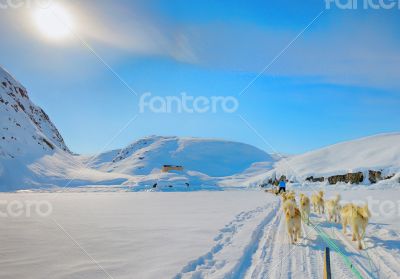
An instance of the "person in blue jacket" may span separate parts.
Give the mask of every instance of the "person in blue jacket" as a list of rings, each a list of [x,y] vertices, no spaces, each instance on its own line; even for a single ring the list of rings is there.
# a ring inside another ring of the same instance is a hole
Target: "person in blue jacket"
[[[279,184],[279,193],[284,192],[286,192],[286,183],[284,179],[282,179],[280,180],[278,186]]]

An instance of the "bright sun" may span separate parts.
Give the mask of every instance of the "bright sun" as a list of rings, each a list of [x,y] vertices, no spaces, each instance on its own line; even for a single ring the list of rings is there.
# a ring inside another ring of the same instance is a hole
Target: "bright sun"
[[[33,16],[37,27],[42,34],[51,39],[61,39],[65,38],[70,35],[73,27],[73,20],[69,12],[62,6],[56,4],[52,4],[49,8],[39,8],[34,12]]]

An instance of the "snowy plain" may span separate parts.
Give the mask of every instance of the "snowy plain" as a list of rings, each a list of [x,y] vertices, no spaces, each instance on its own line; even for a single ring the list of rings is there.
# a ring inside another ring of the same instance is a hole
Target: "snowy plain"
[[[323,242],[311,227],[304,226],[303,239],[296,247],[289,244],[280,208],[279,198],[259,190],[235,191],[209,191],[170,193],[155,192],[41,193],[0,193],[1,213],[7,212],[6,205],[18,200],[24,204],[28,201],[48,201],[52,206],[52,214],[44,217],[38,215],[1,218],[0,241],[2,245],[0,257],[0,278],[187,278],[321,278]],[[400,278],[400,245],[399,208],[386,208],[383,213],[379,208],[371,210],[374,215],[367,230],[365,251],[359,252],[349,238],[340,234],[340,225],[326,223],[322,217],[313,215],[313,220],[336,240],[345,253],[363,273],[366,278]],[[398,205],[398,188],[382,190],[354,189],[339,190],[344,200],[366,201],[373,197],[381,202],[388,201]],[[337,254],[332,254],[332,270],[342,278],[354,278]],[[333,196],[337,191],[328,190],[327,197]]]
[[[247,212],[267,205],[272,200],[258,192],[235,192],[148,193],[76,193],[46,194],[40,193],[18,194],[0,194],[0,200],[39,201],[48,200],[53,206],[53,213],[49,216],[15,217],[1,218],[0,242],[2,246],[0,260],[0,278],[109,278],[74,242],[71,237],[85,250],[114,278],[172,278],[189,261],[207,252],[214,243],[214,239],[222,228],[243,211]],[[255,227],[262,216],[248,221],[248,226]],[[2,213],[6,210],[2,205]]]

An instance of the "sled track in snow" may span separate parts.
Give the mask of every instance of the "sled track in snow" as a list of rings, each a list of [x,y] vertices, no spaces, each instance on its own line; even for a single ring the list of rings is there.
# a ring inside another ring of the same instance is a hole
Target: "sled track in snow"
[[[189,262],[178,274],[173,277],[174,279],[189,278],[242,278],[247,269],[250,268],[252,256],[257,249],[263,235],[264,228],[273,220],[280,202],[274,202],[264,207],[259,207],[253,210],[239,213],[232,222],[226,225],[214,239],[216,243],[207,253],[194,260]],[[226,261],[217,256],[223,253],[229,253],[229,250],[237,249],[238,244],[235,238],[245,224],[252,219],[260,215],[266,213],[266,215],[254,230],[253,230],[249,241],[242,251],[238,261],[232,266],[228,268],[225,267]]]
[[[252,259],[253,255],[259,247],[261,241],[264,236],[264,231],[266,226],[271,227],[271,221],[273,222],[277,215],[277,209],[275,209],[271,211],[263,221],[258,225],[256,229],[252,235],[250,243],[247,246],[242,256],[239,261],[236,265],[224,278],[234,279],[238,279],[242,278],[247,271],[252,265]],[[277,208],[278,208],[279,204],[278,202]]]
[[[263,265],[259,264],[258,259],[265,259],[266,263],[271,262],[271,257],[270,248],[276,244],[275,240],[277,236],[276,229],[280,222],[281,217],[279,211],[274,217],[270,224],[264,228],[264,239],[260,242],[259,247],[255,253],[254,253],[252,261],[254,262],[257,261],[257,264],[252,265],[247,272],[247,274],[250,274],[251,278],[256,278],[259,274],[264,274],[265,270]],[[269,243],[270,247],[267,246],[266,243]]]

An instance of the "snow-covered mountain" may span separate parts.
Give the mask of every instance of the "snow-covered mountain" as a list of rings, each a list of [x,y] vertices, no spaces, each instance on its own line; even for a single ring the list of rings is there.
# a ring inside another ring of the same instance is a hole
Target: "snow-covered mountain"
[[[29,188],[37,188],[58,185],[62,187],[68,184],[75,185],[80,183],[104,183],[108,181],[121,183],[125,178],[118,179],[113,175],[86,168],[77,157],[72,155],[59,132],[46,113],[39,107],[32,103],[25,88],[0,66],[0,120],[1,124],[0,137],[0,191],[6,191]]]
[[[303,154],[287,158],[276,163],[273,169],[266,174],[261,176],[267,178],[285,176],[292,180],[303,181],[308,178],[309,180],[323,178],[327,181],[329,177],[341,176],[352,173],[355,179],[363,179],[363,183],[369,183],[370,175],[377,176],[379,171],[380,180],[389,177],[400,172],[400,133],[391,133],[367,137],[351,141],[340,143]],[[356,177],[356,173],[363,174],[362,177]]]

